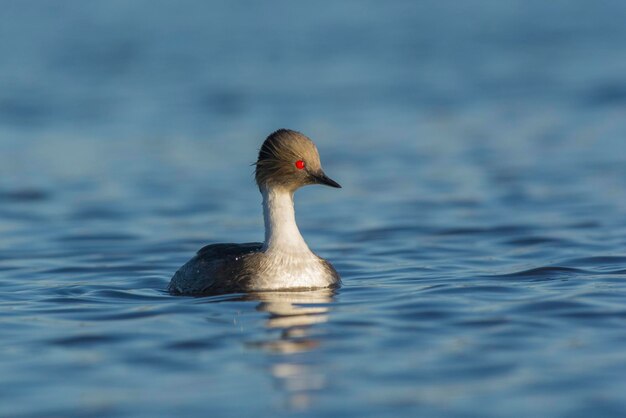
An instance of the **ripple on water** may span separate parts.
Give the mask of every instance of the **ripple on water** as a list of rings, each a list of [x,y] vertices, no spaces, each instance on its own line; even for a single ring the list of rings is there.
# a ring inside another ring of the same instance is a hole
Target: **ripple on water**
[[[141,239],[138,235],[134,234],[118,232],[110,232],[108,233],[104,233],[90,234],[86,233],[80,234],[73,234],[63,235],[57,238],[57,241],[64,242],[103,242],[112,243],[116,241],[129,241]]]
[[[122,343],[127,340],[127,336],[123,334],[112,335],[110,334],[105,335],[101,334],[79,334],[50,340],[49,344],[67,347],[82,347],[109,345],[117,343]]]
[[[537,267],[509,273],[497,274],[486,277],[493,279],[511,279],[520,280],[543,281],[575,277],[589,272],[578,268],[558,266],[544,266],[542,267]]]
[[[29,189],[0,190],[0,201],[3,201],[5,203],[37,203],[48,200],[52,197],[52,193],[50,191],[41,189],[34,189]]]

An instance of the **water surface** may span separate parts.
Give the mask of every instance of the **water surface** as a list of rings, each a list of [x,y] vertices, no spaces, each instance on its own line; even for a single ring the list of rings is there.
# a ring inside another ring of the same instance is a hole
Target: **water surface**
[[[298,411],[302,416],[605,417],[626,415],[626,51],[626,8],[622,2],[528,2],[480,0],[465,3],[399,2],[383,6],[375,2],[274,3],[270,6],[196,2],[7,2],[0,17],[0,377],[0,417],[286,416]],[[327,173],[345,188],[310,187],[297,192],[297,217],[304,236],[314,250],[334,263],[345,283],[337,292],[274,293],[197,298],[173,297],[163,292],[173,272],[207,242],[259,241],[263,236],[260,200],[250,166],[265,135],[281,126],[301,130],[317,141]]]

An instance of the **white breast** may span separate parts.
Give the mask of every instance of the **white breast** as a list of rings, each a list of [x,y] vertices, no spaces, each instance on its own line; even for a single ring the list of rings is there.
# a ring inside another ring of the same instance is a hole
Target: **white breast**
[[[270,290],[304,288],[316,288],[327,287],[334,283],[334,278],[325,267],[322,261],[312,253],[307,254],[299,253],[278,253],[270,251],[266,252],[259,269],[257,270],[258,276],[254,279],[252,284],[253,290]]]

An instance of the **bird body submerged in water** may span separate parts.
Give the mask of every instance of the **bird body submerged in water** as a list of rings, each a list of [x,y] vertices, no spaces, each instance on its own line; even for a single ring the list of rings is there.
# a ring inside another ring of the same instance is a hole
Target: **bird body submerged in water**
[[[175,273],[168,287],[169,293],[187,295],[206,295],[254,291],[266,291],[324,288],[340,286],[340,277],[332,265],[312,252],[300,234],[295,219],[293,195],[298,188],[312,184],[322,184],[338,188],[342,187],[326,176],[322,169],[317,149],[311,140],[299,132],[282,129],[271,134],[262,145],[256,164],[255,178],[263,199],[263,208],[265,227],[265,239],[264,243],[224,244],[212,244],[203,248]]]

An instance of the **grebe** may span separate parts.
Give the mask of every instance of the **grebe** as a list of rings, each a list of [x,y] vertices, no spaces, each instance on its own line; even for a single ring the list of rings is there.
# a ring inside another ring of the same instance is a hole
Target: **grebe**
[[[322,169],[318,151],[314,143],[306,136],[296,131],[280,129],[267,137],[260,150],[256,164],[255,179],[263,198],[263,209],[265,228],[265,239],[263,243],[213,244],[204,247],[174,274],[167,289],[172,294],[197,296],[241,292],[313,289],[339,287],[340,276],[331,264],[311,251],[302,237],[296,224],[293,197],[295,191],[304,185],[321,184],[341,189],[339,184],[327,176]]]

